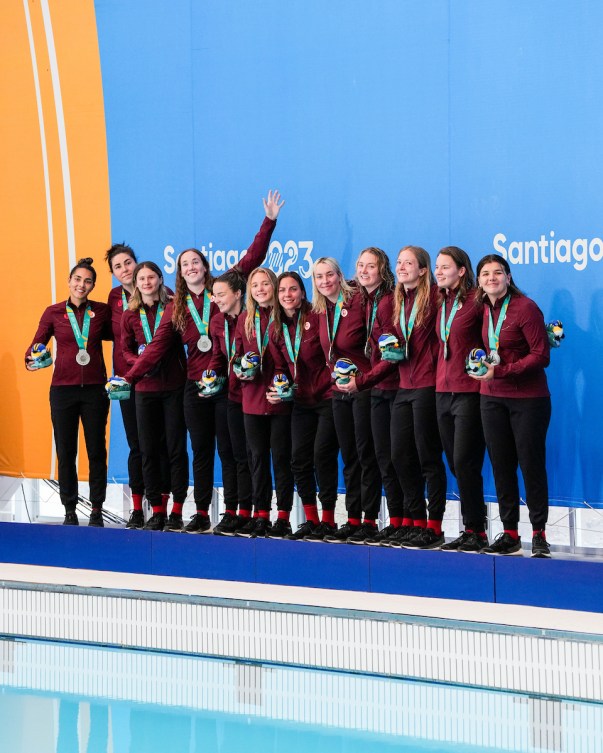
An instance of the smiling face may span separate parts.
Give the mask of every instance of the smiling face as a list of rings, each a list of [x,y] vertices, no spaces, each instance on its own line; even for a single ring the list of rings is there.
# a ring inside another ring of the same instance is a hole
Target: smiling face
[[[404,249],[399,253],[396,265],[396,274],[398,282],[404,285],[404,289],[413,289],[417,287],[421,277],[427,273],[427,269],[420,267],[416,256],[410,249]]]
[[[182,253],[179,259],[179,268],[182,276],[188,287],[192,289],[203,288],[205,283],[206,275],[206,268],[202,258],[194,251],[190,250]]]
[[[143,267],[138,272],[135,282],[136,287],[139,289],[144,299],[148,300],[156,297],[162,282],[162,278],[151,269]]]
[[[76,306],[86,301],[89,294],[94,288],[95,284],[93,280],[93,275],[89,270],[83,267],[77,267],[69,277],[68,284],[70,295],[70,299]]]
[[[119,253],[111,260],[111,269],[112,273],[121,285],[127,287],[131,286],[133,283],[133,275],[136,263],[132,257],[127,253]]]
[[[304,298],[304,294],[298,282],[293,277],[283,277],[279,283],[278,294],[279,302],[287,314],[292,315],[295,310],[299,309]]]
[[[446,254],[439,254],[436,261],[435,270],[435,276],[439,287],[448,290],[455,290],[459,286],[461,279],[466,275],[466,268],[457,266],[453,258]]]
[[[314,280],[317,291],[330,300],[336,300],[339,294],[341,287],[340,279],[338,273],[328,264],[324,262],[320,262],[315,265],[314,272]]]
[[[232,315],[238,313],[241,308],[241,290],[233,291],[228,284],[224,282],[215,282],[213,288],[213,298],[221,313],[228,315]]]
[[[356,265],[356,276],[361,285],[370,293],[377,289],[383,281],[379,267],[377,256],[369,251],[365,251],[359,258]]]
[[[255,274],[250,282],[250,289],[253,300],[260,306],[265,307],[273,305],[274,299],[274,290],[272,282],[267,274],[260,270]]]
[[[478,282],[480,286],[488,296],[492,302],[506,295],[511,279],[511,275],[507,274],[502,264],[495,262],[490,262],[483,265],[480,271]]]

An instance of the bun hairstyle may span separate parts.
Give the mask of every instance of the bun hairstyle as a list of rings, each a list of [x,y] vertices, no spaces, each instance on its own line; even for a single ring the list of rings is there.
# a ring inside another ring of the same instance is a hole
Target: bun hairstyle
[[[139,272],[143,269],[148,269],[157,275],[160,280],[160,285],[158,291],[159,302],[165,307],[169,300],[169,297],[163,281],[163,273],[156,263],[149,261],[138,263],[135,268],[133,274],[134,291],[129,301],[128,308],[134,311],[138,310],[142,304],[142,295],[136,283]]]
[[[78,268],[83,268],[90,272],[92,276],[93,283],[97,283],[96,282],[97,275],[95,270],[92,265],[94,260],[90,257],[86,257],[80,259],[75,266],[71,269],[69,277],[71,278]]]
[[[246,280],[243,274],[235,268],[233,268],[213,279],[213,284],[218,283],[223,283],[227,285],[233,293],[240,291],[244,300],[246,287]]]

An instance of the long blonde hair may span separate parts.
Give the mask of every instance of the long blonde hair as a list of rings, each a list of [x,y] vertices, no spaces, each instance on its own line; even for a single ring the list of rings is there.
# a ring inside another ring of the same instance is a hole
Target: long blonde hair
[[[317,266],[322,263],[328,266],[337,274],[340,285],[340,289],[343,294],[343,302],[346,303],[351,299],[355,291],[348,283],[345,279],[343,272],[337,260],[332,257],[320,257],[314,264],[312,270],[313,300],[313,311],[320,314],[325,313],[327,309],[327,300],[325,296],[318,291],[315,280],[315,274]]]
[[[421,276],[419,279],[416,296],[417,306],[417,315],[415,321],[415,326],[420,326],[429,313],[430,303],[431,287],[435,282],[431,267],[431,260],[428,252],[421,247],[409,245],[401,249],[398,256],[405,251],[409,251],[413,253],[419,265],[419,269],[426,269],[427,273]],[[394,298],[394,307],[393,322],[396,326],[399,322],[404,300],[404,287],[402,283],[398,282],[395,289]]]
[[[252,293],[252,283],[253,279],[257,274],[262,273],[270,280],[273,292],[273,298],[272,307],[277,301],[277,279],[275,274],[271,269],[264,267],[256,267],[250,274],[247,281],[246,300],[245,306],[247,313],[245,324],[245,333],[248,339],[252,341],[255,331],[255,312],[259,307],[257,303],[253,298]]]

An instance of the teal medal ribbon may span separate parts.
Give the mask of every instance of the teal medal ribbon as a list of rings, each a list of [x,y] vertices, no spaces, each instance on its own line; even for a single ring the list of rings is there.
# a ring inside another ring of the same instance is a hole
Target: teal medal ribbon
[[[146,341],[146,345],[150,343],[158,327],[164,312],[164,307],[162,303],[159,303],[153,330],[153,332],[151,332],[146,312],[143,306],[140,307],[139,312],[141,323]]]
[[[332,334],[330,329],[328,311],[326,315],[327,333],[330,345],[329,350],[329,363],[333,363],[333,347],[343,307],[343,292],[340,290],[335,306]]]
[[[122,304],[122,312],[126,310],[128,307],[128,303],[124,289],[122,288],[121,294]]]
[[[445,317],[446,301],[443,302],[441,307],[440,330],[440,335],[444,345],[443,356],[446,361],[448,357],[448,347],[447,342],[449,338],[452,323],[459,306],[460,290],[456,295],[450,314],[447,321],[445,321]]]
[[[79,349],[76,358],[76,362],[81,366],[87,366],[90,362],[90,356],[87,350],[88,338],[90,325],[90,321],[92,317],[92,309],[88,302],[84,315],[83,326],[81,331],[73,310],[67,302],[66,304],[66,311]]]
[[[489,318],[488,327],[488,338],[490,351],[489,355],[489,359],[492,364],[497,365],[501,364],[501,359],[499,353],[500,334],[504,320],[505,320],[508,307],[512,296],[508,293],[502,304],[501,309],[496,328],[494,329],[492,313],[492,309],[488,306],[488,314]]]
[[[407,328],[405,314],[405,303],[403,299],[402,303],[400,317],[400,328],[405,341],[405,359],[409,360],[409,341],[413,330],[417,312],[417,298],[415,298],[409,319]]]
[[[285,343],[289,357],[294,367],[293,379],[296,380],[297,362],[298,357],[301,345],[302,332],[301,331],[301,312],[299,312],[299,316],[296,328],[294,345],[292,346],[289,330],[286,324],[283,328],[283,332]]]
[[[208,335],[210,314],[211,299],[207,290],[204,290],[203,297],[204,297],[203,310],[203,315],[200,317],[190,294],[187,294],[186,299],[188,308],[200,335],[199,339],[197,342],[197,348],[204,353],[210,351],[212,347],[212,342]]]
[[[260,353],[260,370],[262,369],[264,353],[268,344],[269,336],[269,330],[274,318],[273,316],[273,312],[271,312],[267,326],[263,336],[261,334],[261,319],[259,309],[256,309],[254,317],[255,321],[255,327],[256,339],[259,355]]]
[[[381,296],[379,292],[377,292],[373,301],[371,311],[367,319],[367,323],[366,327],[367,331],[367,337],[364,352],[366,358],[371,359],[372,349],[370,342],[371,335],[375,320],[379,301]]]
[[[228,320],[225,314],[224,321],[224,336],[226,352],[228,362],[227,373],[230,374],[231,366],[235,356],[235,340],[234,336],[232,342],[230,341],[229,332],[229,325]]]

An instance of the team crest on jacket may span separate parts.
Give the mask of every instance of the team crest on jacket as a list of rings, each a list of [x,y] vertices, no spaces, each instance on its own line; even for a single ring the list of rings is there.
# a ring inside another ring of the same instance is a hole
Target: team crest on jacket
[[[304,328],[305,330],[309,330],[311,326],[311,323],[308,321],[306,321],[304,325]]]
[[[348,310],[344,308],[343,308],[341,312],[341,316],[345,318],[348,314]]]

